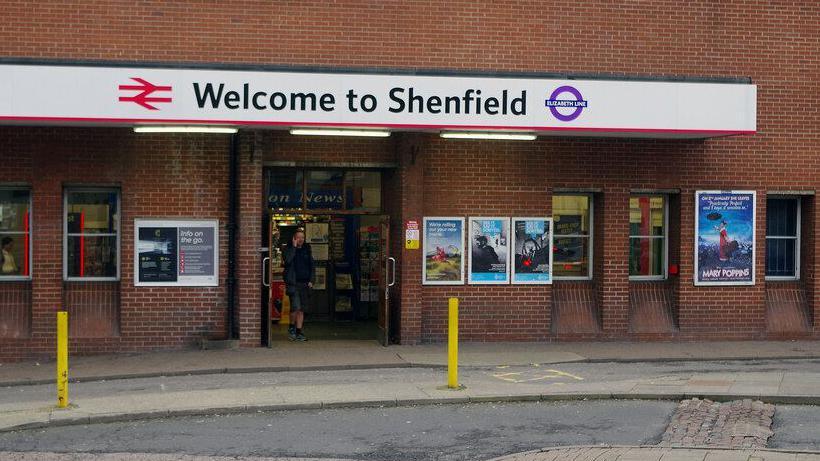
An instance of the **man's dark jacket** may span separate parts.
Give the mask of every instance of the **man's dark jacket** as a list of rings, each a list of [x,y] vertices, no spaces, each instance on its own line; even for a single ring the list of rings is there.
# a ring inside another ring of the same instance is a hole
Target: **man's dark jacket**
[[[289,291],[297,286],[297,277],[296,270],[294,266],[294,262],[297,252],[297,248],[293,246],[289,243],[283,251],[284,269],[283,278],[286,285],[286,289]],[[303,250],[307,252],[307,259],[309,263],[309,280],[312,284],[315,279],[315,262],[312,256],[311,246],[305,242],[302,247]]]

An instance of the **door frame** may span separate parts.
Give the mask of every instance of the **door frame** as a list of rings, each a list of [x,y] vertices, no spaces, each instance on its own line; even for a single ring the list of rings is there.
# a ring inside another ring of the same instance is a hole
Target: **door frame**
[[[390,288],[396,285],[396,258],[392,256],[390,252],[391,233],[390,215],[383,212],[367,212],[348,210],[294,210],[290,211],[266,209],[266,217],[268,225],[267,236],[267,247],[260,248],[260,252],[264,255],[262,261],[262,284],[267,290],[268,301],[267,312],[262,313],[262,333],[266,335],[266,347],[272,347],[272,338],[273,334],[271,310],[274,306],[273,302],[274,278],[274,266],[278,260],[273,253],[276,249],[273,240],[273,228],[277,216],[294,216],[298,218],[311,218],[315,216],[373,216],[380,217],[381,255],[383,266],[379,279],[379,313],[377,318],[378,330],[377,341],[384,346],[388,346],[390,339]],[[383,318],[384,322],[379,322]]]

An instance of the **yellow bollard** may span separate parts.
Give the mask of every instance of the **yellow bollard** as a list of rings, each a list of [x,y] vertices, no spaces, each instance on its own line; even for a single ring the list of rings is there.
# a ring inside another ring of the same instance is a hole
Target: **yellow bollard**
[[[57,314],[57,392],[58,402],[57,407],[64,408],[68,406],[68,313],[60,310]]]
[[[458,298],[449,298],[448,344],[448,388],[453,389],[459,388],[458,379]]]

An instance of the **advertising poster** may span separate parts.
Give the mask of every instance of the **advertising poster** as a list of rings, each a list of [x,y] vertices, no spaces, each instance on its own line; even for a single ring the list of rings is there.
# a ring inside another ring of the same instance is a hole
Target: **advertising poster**
[[[464,218],[458,217],[432,217],[423,219],[423,240],[425,260],[423,266],[422,283],[432,285],[459,285],[464,283]]]
[[[329,229],[329,223],[306,223],[305,226],[306,242],[312,244],[318,244],[328,243]]]
[[[151,220],[135,219],[135,256],[134,265],[135,275],[134,280],[135,286],[218,286],[218,220]]]
[[[509,284],[509,218],[494,218],[476,217],[469,220],[470,235],[469,244],[469,272],[468,283],[473,284]]]
[[[755,215],[756,195],[755,191],[696,191],[696,228],[695,285],[753,285],[755,281],[754,263],[755,259]]]
[[[213,277],[215,274],[215,255],[214,251],[215,247],[215,235],[216,229],[211,227],[190,227],[186,226],[178,228],[179,254],[179,277],[183,282],[186,277],[191,281],[195,281],[192,277]]]
[[[139,282],[177,282],[177,227],[141,227],[138,232],[137,253]]]
[[[552,218],[534,217],[523,217],[519,218],[512,218],[512,224],[514,257],[512,279],[512,284],[551,284],[552,280],[553,232],[553,222]]]

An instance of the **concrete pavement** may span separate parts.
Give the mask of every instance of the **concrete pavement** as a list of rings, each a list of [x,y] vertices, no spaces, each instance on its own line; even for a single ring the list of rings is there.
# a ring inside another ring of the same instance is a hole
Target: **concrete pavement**
[[[81,382],[70,386],[71,408],[54,409],[55,393],[54,384],[0,387],[0,431],[45,426],[156,418],[184,415],[362,406],[398,406],[474,402],[585,399],[652,399],[679,400],[691,396],[721,401],[746,398],[774,403],[820,404],[820,360],[804,360],[755,362],[697,362],[634,364],[588,363],[502,365],[462,368],[459,382],[466,387],[459,390],[445,389],[446,373],[443,369],[418,367],[334,370],[290,371],[138,378]]]
[[[186,350],[133,354],[70,357],[70,375],[72,380],[116,379],[142,377],[273,371],[319,370],[445,366],[447,357],[445,344],[382,347],[374,341],[315,341],[301,343],[275,342],[273,349],[261,348],[230,350]],[[461,366],[527,365],[533,363],[605,362],[694,361],[820,358],[820,341],[738,341],[734,342],[677,342],[671,343],[593,342],[563,343],[461,343],[459,349]],[[0,385],[51,383],[54,378],[54,360],[0,363]]]
[[[384,348],[371,342],[338,341],[277,344],[277,348],[224,351],[186,351],[71,358],[71,376],[78,381],[70,386],[71,408],[55,409],[54,362],[0,364],[0,432],[43,427],[199,415],[341,407],[434,405],[455,403],[609,399],[646,399],[679,400],[695,396],[720,401],[750,398],[772,403],[820,404],[820,343],[802,341],[786,342],[671,343],[461,344],[460,390],[446,390],[445,345],[399,346]],[[820,461],[820,454],[784,451],[665,447],[595,447],[552,448],[503,457],[499,461],[617,460],[778,461]],[[71,461],[146,460],[222,461],[219,457],[146,454],[73,454],[0,452],[0,459]]]

